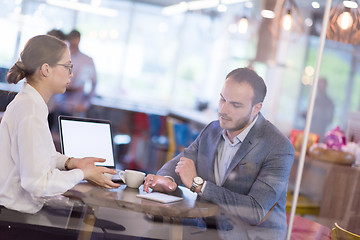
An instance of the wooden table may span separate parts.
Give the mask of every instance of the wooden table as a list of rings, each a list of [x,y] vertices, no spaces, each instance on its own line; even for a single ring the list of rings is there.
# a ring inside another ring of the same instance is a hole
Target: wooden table
[[[180,186],[178,188],[175,192],[171,193],[171,195],[182,197],[184,200],[176,202],[165,204],[149,200],[136,197],[137,194],[145,194],[141,185],[139,189],[128,188],[124,183],[117,189],[108,190],[100,187],[96,187],[88,183],[82,183],[75,186],[65,194],[67,196],[80,198],[87,204],[91,206],[106,205],[107,207],[122,208],[158,216],[162,216],[172,218],[185,218],[208,217],[215,216],[218,212],[219,209],[217,205],[206,201],[198,200],[197,194],[193,193],[187,188]]]
[[[260,226],[251,226],[237,217],[234,213],[223,212],[217,205],[198,199],[197,195],[191,192],[186,188],[180,186],[173,194],[183,197],[183,201],[165,204],[139,198],[135,195],[142,193],[142,187],[135,189],[127,188],[124,184],[118,189],[108,190],[85,182],[77,185],[65,194],[71,199],[64,197],[66,203],[74,201],[83,205],[77,207],[75,213],[71,203],[68,208],[61,208],[64,203],[55,203],[51,205],[52,211],[45,209],[36,214],[25,214],[5,209],[0,209],[0,226],[9,226],[16,231],[16,227],[31,229],[35,227],[41,227],[40,233],[52,233],[76,236],[77,239],[102,239],[108,237],[112,239],[132,238],[169,239],[215,240],[226,239],[284,239],[276,237],[279,233],[278,229],[267,228]],[[294,224],[293,239],[324,239],[316,238],[321,230],[321,237],[326,235],[326,228],[315,222],[296,218]],[[215,216],[221,226],[225,226],[229,223],[232,228],[226,229],[211,228],[207,225],[198,225],[193,222],[209,216]],[[160,216],[162,220],[158,221]]]
[[[169,239],[182,239],[183,232],[182,223],[182,218],[188,218],[211,217],[217,215],[219,208],[217,205],[206,201],[202,201],[198,199],[197,194],[193,193],[187,188],[180,186],[171,194],[185,199],[177,202],[165,204],[149,200],[136,197],[137,194],[145,194],[142,186],[138,189],[129,188],[124,183],[117,189],[108,190],[88,183],[82,183],[77,185],[66,193],[65,196],[80,198],[87,205],[93,207],[95,216],[99,206],[105,206],[109,208],[119,209],[120,208],[148,214],[150,217],[157,218],[162,217],[164,222],[171,223]],[[92,219],[94,217],[87,217],[88,219]]]

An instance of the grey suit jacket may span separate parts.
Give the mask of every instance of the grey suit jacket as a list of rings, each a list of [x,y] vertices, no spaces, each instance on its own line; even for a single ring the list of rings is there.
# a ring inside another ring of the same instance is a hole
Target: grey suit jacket
[[[290,141],[274,126],[259,113],[257,121],[244,140],[234,157],[226,173],[225,180],[222,186],[215,185],[214,168],[214,163],[217,152],[217,147],[222,137],[223,128],[220,128],[218,121],[214,121],[205,127],[194,142],[180,154],[168,162],[159,170],[157,174],[165,176],[169,176],[173,177],[178,185],[182,183],[180,178],[175,172],[175,167],[180,158],[184,155],[194,161],[198,175],[207,181],[206,185],[201,196],[202,198],[217,204],[228,213],[240,218],[251,225],[256,225],[261,223],[259,226],[286,231],[287,227],[285,206],[286,208],[286,201],[287,187],[290,171],[293,163],[295,151]],[[276,205],[262,224],[261,222],[265,216],[276,203]]]

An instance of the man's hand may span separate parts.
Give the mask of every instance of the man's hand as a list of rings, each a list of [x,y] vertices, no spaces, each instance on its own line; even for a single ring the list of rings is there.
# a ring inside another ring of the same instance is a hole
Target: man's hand
[[[148,193],[149,193],[149,187],[156,191],[163,192],[171,192],[176,190],[177,186],[177,184],[170,179],[170,178],[158,175],[148,174],[146,178],[143,186],[143,190]]]
[[[105,160],[106,159],[90,157],[80,158],[72,158],[69,162],[68,167],[71,169],[76,169],[74,168],[80,169],[83,171],[84,175],[84,179],[103,187],[110,189],[111,188],[117,188],[121,185],[113,182],[104,175],[104,173],[115,174],[116,174],[116,170],[107,168],[105,167],[99,167],[95,165],[95,162],[104,162]]]
[[[179,162],[178,162],[176,167],[175,170],[176,174],[177,174],[180,176],[183,183],[187,188],[191,188],[193,180],[197,175],[196,168],[193,160],[185,157],[181,157]]]

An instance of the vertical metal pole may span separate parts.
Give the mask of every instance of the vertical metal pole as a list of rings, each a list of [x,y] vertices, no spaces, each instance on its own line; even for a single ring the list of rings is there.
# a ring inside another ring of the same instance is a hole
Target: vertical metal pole
[[[320,37],[320,43],[318,51],[317,59],[316,63],[314,79],[308,108],[305,128],[304,131],[304,136],[298,166],[298,168],[293,197],[293,199],[288,227],[287,240],[291,240],[291,234],[293,226],[295,212],[298,198],[300,185],[302,176],[305,157],[307,146],[308,136],[310,131],[310,127],[313,113],[314,106],[317,89],[319,75],[324,46],[326,37],[327,28],[328,26],[329,16],[332,0],[327,0],[323,18],[322,31]]]

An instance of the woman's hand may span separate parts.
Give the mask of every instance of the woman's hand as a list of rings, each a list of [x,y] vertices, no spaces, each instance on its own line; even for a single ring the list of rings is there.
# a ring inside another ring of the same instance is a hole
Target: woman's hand
[[[91,166],[95,166],[95,163],[98,162],[104,162],[107,160],[103,158],[88,157],[84,157],[86,158],[70,158],[70,160],[67,165],[68,169],[82,169]]]
[[[73,158],[69,160],[68,167],[69,169],[73,169],[77,168],[82,170],[84,174],[84,179],[89,181],[100,186],[110,189],[111,188],[116,188],[120,187],[120,184],[115,183],[105,176],[104,173],[108,173],[113,175],[117,173],[116,170],[98,166],[95,165],[96,162],[105,162],[105,159],[101,158],[87,157],[83,158]]]

